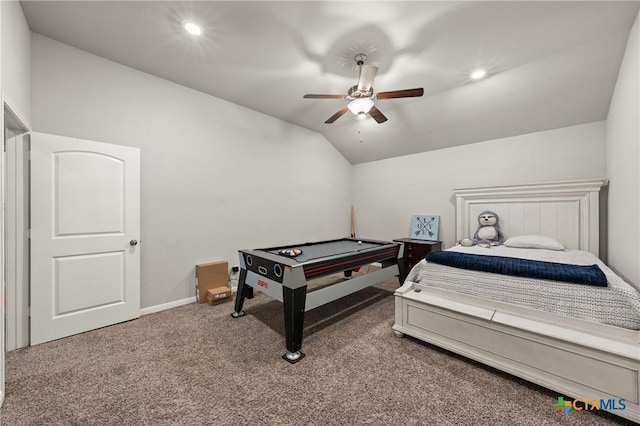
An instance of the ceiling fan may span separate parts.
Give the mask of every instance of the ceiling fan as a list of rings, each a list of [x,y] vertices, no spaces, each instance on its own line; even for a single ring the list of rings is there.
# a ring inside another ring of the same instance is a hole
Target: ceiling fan
[[[375,106],[375,100],[412,97],[418,97],[422,96],[424,92],[424,88],[418,88],[374,93],[372,84],[378,71],[378,67],[364,64],[367,58],[365,54],[359,52],[354,59],[359,68],[359,79],[357,85],[352,86],[345,95],[317,94],[305,94],[302,98],[309,99],[341,99],[351,101],[345,106],[324,122],[329,125],[334,122],[349,110],[358,116],[368,114],[378,123],[382,123],[387,121],[387,117]]]

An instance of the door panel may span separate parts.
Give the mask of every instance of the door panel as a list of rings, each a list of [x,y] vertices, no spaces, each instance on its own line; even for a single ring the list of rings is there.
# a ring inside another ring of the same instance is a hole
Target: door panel
[[[140,229],[139,210],[139,150],[135,148],[51,135],[32,133],[31,141],[31,345],[140,317],[139,267],[140,245],[130,245],[130,240],[139,240]]]
[[[124,258],[122,251],[112,253],[100,253],[85,255],[59,257],[55,259],[54,293],[58,295],[54,317],[115,304],[125,303]]]
[[[53,220],[58,225],[55,233],[57,237],[82,234],[87,235],[95,233],[122,235],[125,231],[124,226],[124,188],[125,164],[122,160],[108,156],[89,153],[64,152],[54,154],[54,185],[56,209]],[[78,176],[83,176],[82,180],[78,181]]]

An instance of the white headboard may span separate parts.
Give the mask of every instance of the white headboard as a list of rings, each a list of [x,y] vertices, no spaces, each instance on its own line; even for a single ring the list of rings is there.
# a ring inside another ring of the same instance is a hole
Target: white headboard
[[[456,240],[472,237],[478,226],[477,217],[484,209],[497,213],[501,230],[506,238],[518,235],[542,235],[556,239],[569,249],[580,249],[599,255],[599,194],[601,187],[608,185],[606,179],[592,179],[523,185],[460,189],[454,190],[456,201]]]

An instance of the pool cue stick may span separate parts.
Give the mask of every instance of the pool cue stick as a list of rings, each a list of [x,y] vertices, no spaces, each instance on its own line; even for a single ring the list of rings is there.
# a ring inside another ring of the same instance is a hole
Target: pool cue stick
[[[351,206],[351,237],[354,238],[356,237],[356,230],[355,215],[355,211],[353,206]]]

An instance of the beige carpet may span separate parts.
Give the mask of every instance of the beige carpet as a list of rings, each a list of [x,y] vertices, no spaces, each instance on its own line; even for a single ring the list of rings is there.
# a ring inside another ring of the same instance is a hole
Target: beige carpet
[[[6,397],[0,416],[2,425],[554,425],[630,424],[612,415],[572,411],[565,415],[554,410],[557,394],[410,338],[396,338],[391,331],[394,311],[393,289],[397,287],[397,279],[388,281],[307,313],[303,346],[306,358],[293,366],[280,358],[285,351],[282,304],[261,293],[245,304],[247,317],[231,319],[232,303],[211,307],[205,304],[193,304],[145,316],[137,320],[8,353],[6,357]]]

